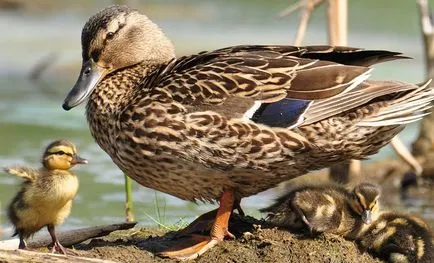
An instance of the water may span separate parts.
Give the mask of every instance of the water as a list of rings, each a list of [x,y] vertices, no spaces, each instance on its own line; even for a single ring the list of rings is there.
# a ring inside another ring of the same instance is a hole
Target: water
[[[44,10],[0,13],[0,49],[0,166],[23,164],[38,167],[42,149],[52,140],[65,137],[75,142],[80,154],[91,162],[74,170],[80,177],[80,189],[70,217],[61,228],[66,229],[91,225],[118,222],[124,219],[124,195],[123,176],[107,156],[94,142],[89,132],[82,107],[65,113],[60,106],[65,94],[72,87],[80,66],[80,49],[79,42],[82,26],[90,14],[107,4],[103,1],[95,1],[84,7],[83,0],[68,8],[59,3],[57,12]],[[295,33],[298,16],[279,19],[276,14],[287,5],[287,1],[273,1],[265,6],[262,1],[253,1],[247,6],[241,1],[225,1],[218,3],[210,1],[166,1],[162,3],[151,1],[143,8],[165,31],[173,41],[179,55],[236,44],[290,44]],[[374,78],[387,78],[413,82],[422,81],[424,73],[416,9],[405,1],[390,7],[386,13],[384,6],[378,6],[376,1],[352,1],[350,7],[350,45],[401,51],[415,58],[409,61],[390,63],[385,66],[379,66],[374,72]],[[199,214],[216,207],[212,205],[196,205],[133,184],[134,210],[137,219],[144,225],[155,225],[154,219],[168,225],[174,224],[180,220],[189,221]],[[0,176],[0,225],[10,229],[3,210],[16,191],[19,180],[2,172]],[[314,15],[306,37],[305,44],[326,44],[324,9]],[[257,208],[268,204],[275,193],[270,191],[243,200],[243,206],[249,214],[258,215]],[[36,82],[28,79],[29,73],[35,64],[50,54],[56,54],[57,60]],[[429,218],[434,217],[428,202],[421,197],[411,201],[410,205],[399,206],[404,210],[411,206],[413,211],[422,213]],[[404,132],[402,137],[407,144],[416,136],[417,125],[413,125]],[[390,149],[384,149],[375,159],[394,155]]]

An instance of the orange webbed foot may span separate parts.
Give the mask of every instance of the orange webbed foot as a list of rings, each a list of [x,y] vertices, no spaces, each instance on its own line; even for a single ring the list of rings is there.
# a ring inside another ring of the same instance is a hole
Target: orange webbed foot
[[[185,229],[181,230],[179,235],[183,235],[186,237],[181,237],[174,246],[172,246],[163,251],[158,253],[159,256],[173,258],[181,260],[188,260],[196,258],[204,253],[226,238],[234,239],[236,237],[228,231],[228,227],[229,219],[233,209],[234,203],[234,195],[232,190],[228,191],[225,191],[220,199],[220,204],[219,208],[203,215],[194,221],[188,226]],[[192,234],[193,232],[206,230],[211,229],[209,236]],[[215,215],[215,220],[210,219]],[[212,223],[211,227],[209,227],[211,221]]]

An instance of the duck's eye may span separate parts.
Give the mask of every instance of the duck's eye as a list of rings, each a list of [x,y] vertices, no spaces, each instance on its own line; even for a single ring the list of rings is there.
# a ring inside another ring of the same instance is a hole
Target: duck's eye
[[[89,66],[88,69],[87,67],[83,73],[84,75],[88,75],[91,71],[91,69]]]
[[[106,36],[107,39],[109,39],[113,38],[114,34],[113,32],[108,32]]]

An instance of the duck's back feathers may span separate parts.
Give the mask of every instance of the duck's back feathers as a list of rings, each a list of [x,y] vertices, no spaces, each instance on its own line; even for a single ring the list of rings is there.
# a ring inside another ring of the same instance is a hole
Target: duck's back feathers
[[[37,170],[31,168],[23,167],[7,167],[3,169],[5,170],[4,171],[12,175],[15,175],[24,179],[27,181],[32,182],[34,182],[36,177],[37,177],[40,172]]]
[[[410,57],[402,56],[401,53],[388,51],[384,50],[368,50],[357,48],[338,46],[306,46],[301,48],[303,51],[300,57],[330,61],[337,63],[348,65],[352,65],[369,67],[375,64],[381,63],[398,59],[407,59]]]
[[[401,58],[398,53],[385,51],[367,51],[349,48],[320,46],[312,47],[272,46],[236,46],[184,57],[169,63],[157,71],[159,76],[146,81],[148,86],[166,87],[176,100],[184,104],[221,104],[228,96],[237,96],[251,98],[266,103],[276,102],[284,98],[315,100],[331,97],[355,86],[367,78],[372,64],[384,61]]]
[[[379,50],[366,50],[344,47],[316,46],[301,47],[287,46],[236,46],[179,58],[159,67],[140,86],[150,89],[156,89],[159,93],[163,89],[170,93],[174,100],[186,106],[195,107],[192,111],[211,110],[219,111],[220,105],[231,108],[231,118],[244,116],[255,122],[274,127],[293,127],[305,122],[303,115],[309,113],[308,109],[314,101],[329,98],[334,101],[337,95],[343,96],[341,102],[336,102],[332,108],[327,108],[328,114],[320,114],[310,113],[311,119],[317,121],[328,117],[332,114],[339,113],[360,105],[380,95],[369,89],[359,91],[345,97],[348,92],[355,89],[368,78],[371,70],[369,66],[376,63],[402,58],[399,53]],[[365,96],[364,100],[355,99],[350,103],[341,104],[348,99],[358,96]],[[320,104],[313,109],[324,111]]]

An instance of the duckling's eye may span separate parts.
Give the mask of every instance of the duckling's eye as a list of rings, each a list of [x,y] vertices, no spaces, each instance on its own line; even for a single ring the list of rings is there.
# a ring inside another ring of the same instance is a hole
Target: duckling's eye
[[[113,38],[114,34],[113,32],[108,32],[106,36],[106,39],[110,39]]]
[[[72,154],[71,153],[67,153],[63,151],[56,151],[58,152],[54,152],[53,154],[60,155],[66,155],[72,157]]]

